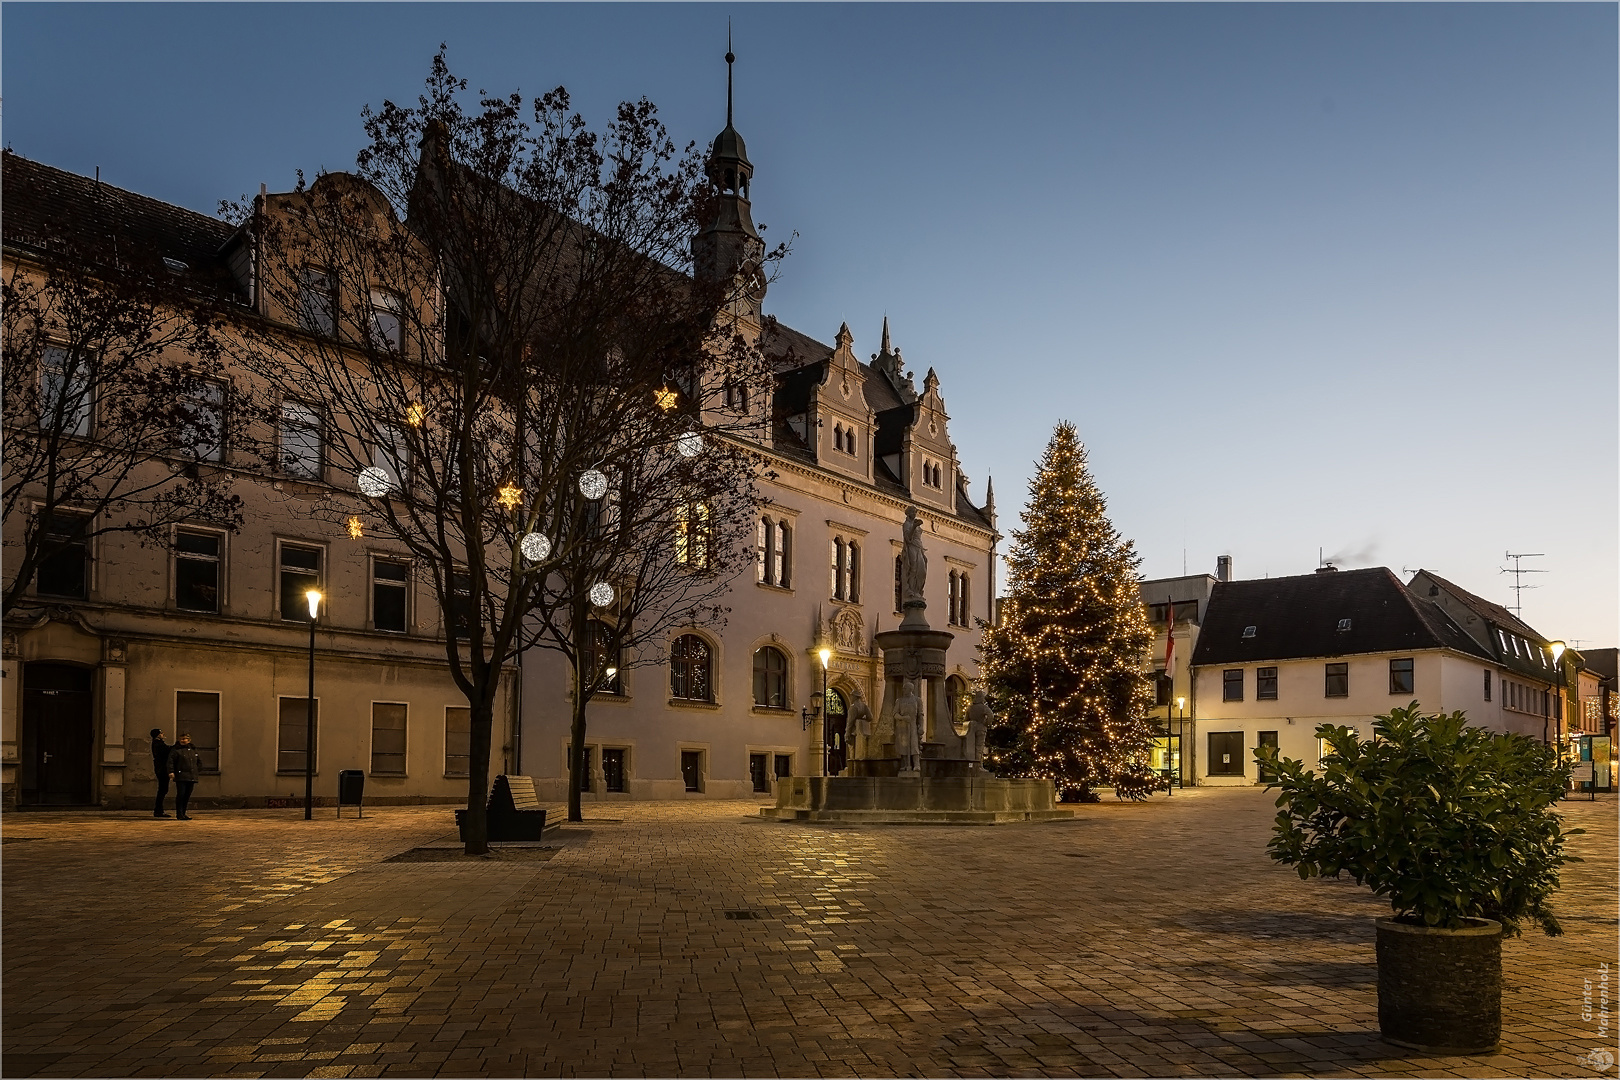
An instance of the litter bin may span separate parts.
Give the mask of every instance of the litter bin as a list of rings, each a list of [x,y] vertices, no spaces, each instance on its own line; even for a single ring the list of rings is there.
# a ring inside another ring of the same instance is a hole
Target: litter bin
[[[352,770],[341,770],[338,775],[338,817],[341,818],[342,806],[349,805],[359,808],[359,816],[363,817],[362,805],[365,774],[363,770],[354,769]]]

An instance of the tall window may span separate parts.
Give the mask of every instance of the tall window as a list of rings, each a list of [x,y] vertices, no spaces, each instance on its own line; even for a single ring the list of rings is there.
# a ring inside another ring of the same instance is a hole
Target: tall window
[[[85,534],[90,529],[91,519],[88,515],[58,512],[42,515],[37,526],[44,534],[44,547],[52,552],[40,561],[35,578],[35,592],[42,596],[83,599],[87,596],[89,572],[89,545]]]
[[[444,773],[446,777],[467,777],[470,771],[471,736],[470,707],[446,707],[445,712],[445,762]]]
[[[406,776],[406,742],[408,706],[403,703],[373,702],[370,773],[374,775]]]
[[[334,312],[335,308],[332,282],[328,274],[321,270],[310,268],[301,273],[299,288],[299,322],[304,329],[326,336],[332,336],[335,328]]]
[[[1256,668],[1257,679],[1256,700],[1278,700],[1278,668],[1274,666]]]
[[[781,651],[771,646],[765,646],[755,651],[753,659],[753,692],[755,705],[770,708],[787,708],[787,659]]]
[[[1491,671],[1487,669],[1483,673],[1483,697],[1484,701],[1488,702],[1492,701],[1492,689],[1493,679]]]
[[[622,793],[627,791],[625,762],[626,752],[624,748],[602,748],[602,763],[606,790],[609,792]]]
[[[474,624],[480,615],[471,590],[471,577],[470,573],[451,571],[448,576],[449,591],[448,608],[445,613],[446,631],[458,638],[467,639],[471,637]]]
[[[374,630],[405,633],[408,629],[409,564],[401,561],[375,557],[373,561],[372,602]]]
[[[787,521],[763,517],[757,525],[756,556],[756,580],[762,583],[784,588],[790,585],[791,529]]]
[[[216,533],[181,529],[175,533],[175,601],[178,609],[196,612],[219,613],[221,597],[221,556],[222,537]]]
[[[1172,673],[1161,670],[1156,672],[1154,685],[1155,693],[1155,707],[1168,707],[1172,701],[1174,685]]]
[[[372,334],[377,347],[397,353],[402,352],[402,321],[403,303],[397,294],[383,290],[371,290]]]
[[[595,692],[617,695],[623,694],[622,671],[623,667],[621,650],[613,648],[613,629],[601,621],[593,620],[590,624],[591,629],[584,663],[586,672],[592,674],[596,680]]]
[[[374,447],[372,464],[386,473],[395,490],[403,490],[410,482],[409,470],[410,464],[409,443],[404,429],[391,425],[379,425],[377,429],[377,441]]]
[[[1389,662],[1389,693],[1394,694],[1410,694],[1414,692],[1415,681],[1414,676],[1414,658],[1392,658]]]
[[[841,537],[833,537],[831,559],[832,598],[853,603],[859,603],[860,559],[860,547],[858,541],[851,539],[847,541]]]
[[[749,393],[746,383],[736,380],[728,380],[724,387],[724,394],[725,404],[728,409],[739,412],[747,412],[749,407]]]
[[[302,697],[280,697],[279,702],[277,773],[303,774],[306,770],[306,747],[309,713],[309,699]],[[318,765],[319,700],[315,704],[315,725],[316,769]]]
[[[952,570],[948,576],[948,604],[949,622],[953,625],[967,627],[969,623],[968,597],[969,593],[969,579],[966,573]]]
[[[965,714],[968,703],[968,689],[966,681],[958,675],[952,675],[947,678],[945,687],[947,712],[953,724],[965,722]]]
[[[206,774],[219,774],[220,716],[220,694],[211,692],[178,691],[176,697],[176,709],[174,735],[176,739],[182,734],[189,734],[200,759],[201,771]]]
[[[323,442],[319,414],[312,408],[299,402],[287,401],[282,404],[279,433],[280,461],[282,471],[290,475],[310,479],[320,479],[322,470]]]
[[[1348,663],[1326,663],[1325,668],[1325,697],[1347,697],[1349,693],[1348,680]]]
[[[711,567],[711,531],[710,510],[706,503],[693,502],[677,506],[675,514],[675,533],[676,559],[679,564],[695,570],[705,570]]]
[[[94,390],[90,365],[84,357],[75,358],[69,349],[57,346],[46,346],[43,351],[42,390],[40,405],[40,427],[68,435],[86,436],[90,434]]]
[[[223,458],[224,430],[225,385],[215,380],[198,379],[189,387],[190,391],[180,399],[184,410],[182,448],[197,460],[219,461]]]
[[[309,618],[306,594],[310,589],[321,590],[322,548],[285,543],[280,548],[279,590],[280,616],[284,621],[305,621]]]
[[[1240,702],[1244,700],[1244,669],[1228,669],[1223,671],[1223,701],[1234,702]]]
[[[713,698],[712,675],[712,655],[708,643],[698,635],[688,634],[676,638],[671,651],[671,697],[678,699],[711,702]]]

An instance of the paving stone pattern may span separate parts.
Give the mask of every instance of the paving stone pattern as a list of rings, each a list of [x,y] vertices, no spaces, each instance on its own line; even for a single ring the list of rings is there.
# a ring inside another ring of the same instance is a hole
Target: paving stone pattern
[[[1271,1076],[1594,1076],[1595,1024],[1580,1020],[1583,981],[1617,959],[1615,800],[1565,803],[1587,861],[1569,869],[1559,903],[1569,934],[1506,942],[1503,1053],[1487,1058],[1423,1058],[1377,1039],[1373,922],[1387,907],[1351,882],[1304,882],[1264,857],[1272,798],[1257,790],[1198,789],[1138,804],[1085,805],[1074,822],[982,827],[814,826],[761,822],[755,802],[622,803],[588,808],[586,822],[547,833],[548,859],[385,862],[404,851],[454,843],[446,807],[398,807],[305,823],[299,811],[202,811],[189,823],[127,813],[5,815],[3,1075],[20,1076]]]

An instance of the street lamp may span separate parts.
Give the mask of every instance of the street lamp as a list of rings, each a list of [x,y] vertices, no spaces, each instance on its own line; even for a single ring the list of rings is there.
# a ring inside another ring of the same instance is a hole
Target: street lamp
[[[1551,712],[1556,701],[1559,708],[1553,717],[1555,727],[1558,763],[1562,765],[1564,758],[1564,742],[1562,730],[1563,712],[1561,698],[1556,688],[1563,683],[1562,672],[1559,663],[1568,646],[1562,641],[1554,641],[1548,643],[1554,671],[1559,678],[1548,691],[1547,710]]]
[[[309,630],[308,690],[306,724],[306,747],[304,820],[313,820],[313,768],[315,745],[315,712],[316,708],[314,691],[315,669],[315,639],[318,612],[323,595],[317,590],[311,589],[306,592],[309,615]]]
[[[822,710],[824,775],[832,775],[830,768],[830,710],[827,704],[827,692],[828,670],[832,649],[823,646],[818,652],[822,668],[822,690],[821,694]]]

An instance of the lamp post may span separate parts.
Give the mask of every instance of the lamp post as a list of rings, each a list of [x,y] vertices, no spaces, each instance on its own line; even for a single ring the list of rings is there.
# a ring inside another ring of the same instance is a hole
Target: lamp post
[[[318,612],[322,594],[317,590],[311,589],[306,592],[309,614],[309,630],[308,689],[306,724],[306,753],[304,814],[305,820],[313,820],[313,787],[315,739],[315,639]]]
[[[821,647],[818,653],[821,662],[822,676],[821,704],[823,736],[823,775],[832,776],[830,766],[830,711],[828,707],[827,689],[828,671],[831,654],[831,648]]]
[[[1551,713],[1556,702],[1558,707],[1553,716],[1557,750],[1557,761],[1561,767],[1565,756],[1562,719],[1563,715],[1561,696],[1556,688],[1563,683],[1560,661],[1568,646],[1562,641],[1554,641],[1547,644],[1552,659],[1554,672],[1559,676],[1558,681],[1549,690],[1547,709]]]

